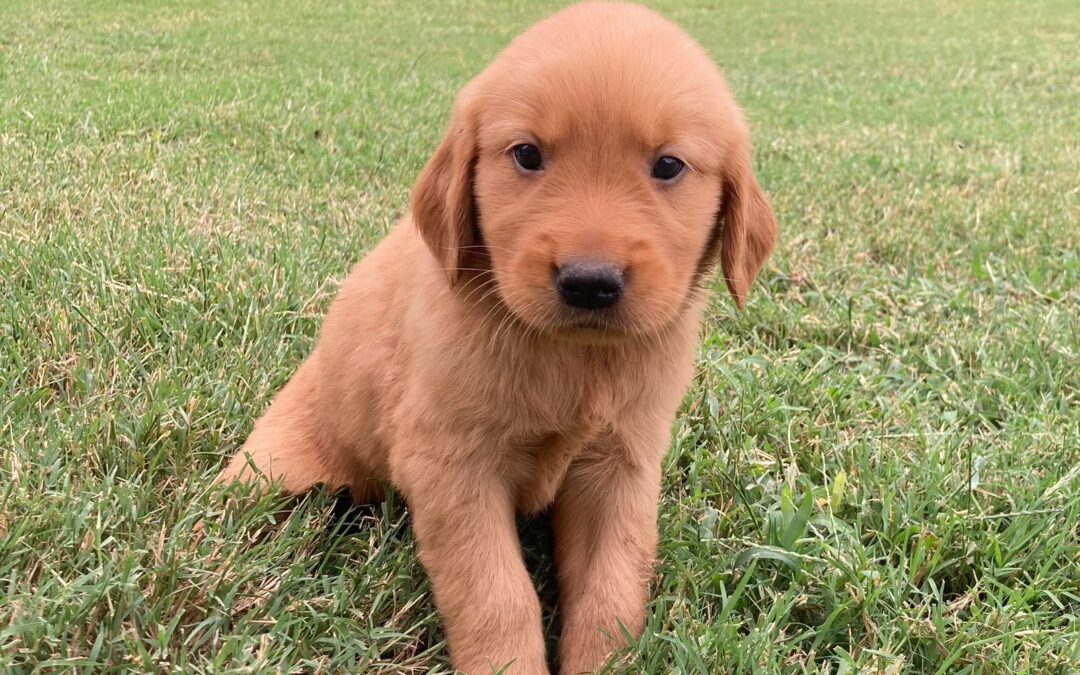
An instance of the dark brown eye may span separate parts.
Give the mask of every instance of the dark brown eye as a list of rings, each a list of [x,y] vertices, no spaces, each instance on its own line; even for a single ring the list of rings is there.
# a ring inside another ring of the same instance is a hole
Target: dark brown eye
[[[514,161],[519,168],[524,171],[531,172],[539,171],[542,168],[543,162],[541,154],[538,148],[531,144],[521,144],[516,146],[512,149]]]
[[[664,181],[670,181],[680,176],[684,172],[685,165],[682,161],[674,157],[668,156],[663,156],[657,160],[652,169],[652,177]]]

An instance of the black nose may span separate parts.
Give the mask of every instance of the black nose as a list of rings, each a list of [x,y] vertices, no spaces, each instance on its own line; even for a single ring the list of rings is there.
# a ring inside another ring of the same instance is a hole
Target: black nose
[[[587,262],[571,262],[559,267],[556,279],[556,285],[564,303],[574,307],[593,310],[606,308],[614,304],[620,297],[623,291],[624,285],[622,272],[616,267],[610,264]]]

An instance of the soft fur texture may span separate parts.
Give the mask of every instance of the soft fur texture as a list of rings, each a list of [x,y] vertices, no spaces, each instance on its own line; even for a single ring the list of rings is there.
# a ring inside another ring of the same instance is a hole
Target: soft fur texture
[[[330,309],[315,351],[273,401],[220,479],[281,481],[287,490],[300,493],[317,483],[350,488],[357,499],[376,498],[386,480],[408,499],[420,552],[444,620],[454,666],[468,673],[486,673],[510,664],[509,673],[548,673],[538,600],[524,565],[514,515],[553,509],[563,631],[559,651],[561,673],[593,671],[624,641],[620,623],[634,635],[642,630],[655,547],[661,464],[677,407],[690,381],[707,276],[718,262],[740,308],[777,235],[773,214],[752,173],[747,126],[716,66],[686,33],[647,9],[627,4],[587,3],[563,10],[524,33],[460,93],[447,134],[414,186],[412,212],[352,271]],[[560,302],[553,271],[570,260],[604,261],[624,270],[626,293],[612,309],[583,311]],[[535,144],[544,155],[543,171],[529,174],[514,166],[510,148],[521,143]],[[660,155],[678,156],[688,167],[672,185],[651,178],[651,167]]]

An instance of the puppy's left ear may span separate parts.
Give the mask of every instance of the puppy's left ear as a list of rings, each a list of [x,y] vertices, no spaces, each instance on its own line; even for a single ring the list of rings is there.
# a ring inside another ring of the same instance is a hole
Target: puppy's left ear
[[[474,253],[474,248],[479,244],[476,226],[473,193],[473,182],[477,153],[476,130],[467,90],[459,98],[448,130],[437,150],[420,174],[412,194],[412,217],[420,233],[440,266],[446,270],[451,284],[456,283],[466,265],[465,259]]]
[[[742,309],[753,281],[774,247],[778,231],[778,226],[768,199],[759,185],[752,171],[749,142],[736,145],[723,186],[722,201],[717,223],[718,233],[714,238],[726,284],[738,307]]]

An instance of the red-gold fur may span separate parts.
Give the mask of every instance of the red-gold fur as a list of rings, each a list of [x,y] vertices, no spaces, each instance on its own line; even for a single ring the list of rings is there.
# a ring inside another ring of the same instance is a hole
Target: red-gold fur
[[[388,481],[405,496],[457,669],[476,674],[511,664],[510,673],[547,673],[540,607],[522,559],[514,515],[553,508],[563,627],[559,658],[562,673],[594,670],[623,640],[619,622],[633,634],[642,631],[655,546],[661,463],[678,405],[690,381],[706,276],[718,262],[739,307],[774,243],[777,225],[752,172],[747,127],[718,70],[686,33],[649,10],[625,4],[585,3],[560,12],[521,35],[460,94],[445,138],[416,182],[411,213],[351,273],[330,309],[315,351],[275,399],[220,480],[263,478],[298,493],[317,483],[349,487],[359,500],[379,495],[379,481]],[[626,270],[626,292],[617,307],[597,318],[584,318],[559,302],[552,271],[570,258],[608,260]],[[528,176],[514,166],[508,150],[527,141],[544,152],[544,172]],[[675,184],[661,184],[649,172],[660,154],[677,155],[689,168]]]

